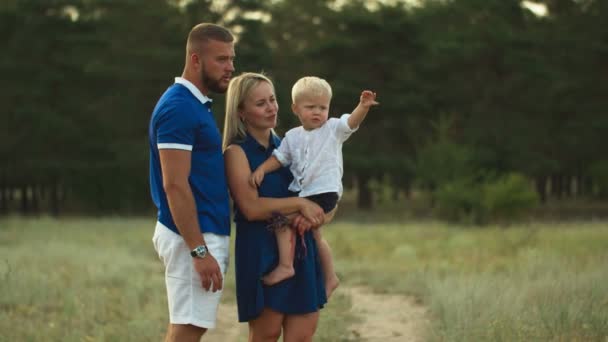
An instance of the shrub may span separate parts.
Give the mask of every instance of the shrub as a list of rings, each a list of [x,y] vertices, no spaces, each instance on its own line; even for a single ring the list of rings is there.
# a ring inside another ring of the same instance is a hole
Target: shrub
[[[515,173],[511,173],[492,181],[484,184],[482,189],[483,201],[482,203],[483,209],[489,218],[505,222],[515,221],[521,218],[525,212],[537,205],[539,201],[538,196],[529,182],[523,175]]]
[[[437,204],[437,208],[439,216],[449,221],[467,223],[481,223],[483,220],[482,196],[481,187],[469,179],[461,179],[445,183],[438,187],[434,194],[435,199]]]
[[[476,181],[471,178],[467,178],[456,180],[442,184],[433,194],[437,202],[437,208],[439,216],[449,221],[470,224],[483,224],[492,221],[499,221],[505,223],[516,221],[522,218],[527,211],[537,205],[539,201],[537,194],[524,176],[514,173],[499,177],[486,177],[482,180]]]

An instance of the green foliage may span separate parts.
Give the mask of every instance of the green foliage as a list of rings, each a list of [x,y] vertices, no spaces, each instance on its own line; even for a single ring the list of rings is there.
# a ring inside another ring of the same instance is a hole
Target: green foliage
[[[434,192],[440,216],[455,222],[482,224],[495,221],[506,223],[516,222],[538,204],[538,195],[530,185],[530,181],[520,174],[511,173],[498,177],[486,177],[479,181],[463,178],[444,183]]]
[[[441,141],[422,148],[417,156],[416,171],[417,179],[424,188],[435,189],[443,184],[465,179],[472,179],[476,168],[473,164],[473,153],[470,148],[447,141]]]
[[[605,62],[608,58],[608,26],[604,24],[608,9],[605,1],[545,0],[550,12],[544,17],[535,16],[516,0],[482,0],[424,1],[422,6],[406,6],[405,2],[316,0],[312,1],[114,0],[4,0],[0,6],[0,35],[4,41],[0,64],[3,109],[0,114],[0,173],[11,190],[20,187],[22,180],[36,180],[50,168],[61,184],[67,184],[80,173],[101,184],[71,191],[74,202],[83,201],[91,210],[127,212],[150,203],[143,181],[148,162],[139,156],[146,151],[146,126],[155,101],[182,69],[185,37],[192,25],[204,21],[222,23],[238,34],[236,71],[266,71],[275,81],[280,109],[280,132],[298,124],[290,109],[290,87],[296,79],[307,74],[326,78],[333,86],[332,117],[353,110],[362,89],[376,90],[380,106],[374,107],[357,133],[344,145],[345,175],[362,183],[387,177],[397,189],[415,183],[426,189],[443,189],[443,197],[455,198],[448,189],[476,185],[484,173],[501,174],[515,172],[531,177],[558,175],[588,179],[596,188],[576,194],[583,196],[597,194],[606,199],[605,170],[593,164],[604,160],[608,127]],[[138,184],[133,190],[115,189],[122,201],[110,201],[96,193],[98,188],[112,189],[111,179],[99,179],[96,169],[134,159],[123,174],[126,184]],[[223,98],[216,95],[217,122],[222,123]],[[438,125],[448,123],[444,138],[437,138]]]
[[[484,184],[483,189],[482,201],[483,209],[490,218],[508,222],[519,219],[528,211],[538,204],[539,200],[537,194],[532,187],[529,180],[522,175],[514,173],[511,173],[497,179],[495,181]]]
[[[456,222],[460,222],[468,224],[482,222],[484,213],[482,204],[483,196],[482,188],[469,179],[460,179],[446,182],[441,184],[433,194],[437,202],[437,207],[439,215],[449,221]]]

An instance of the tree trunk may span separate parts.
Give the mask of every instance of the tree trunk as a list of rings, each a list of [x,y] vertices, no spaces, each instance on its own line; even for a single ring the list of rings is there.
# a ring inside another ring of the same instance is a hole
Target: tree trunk
[[[589,197],[591,197],[594,195],[593,182],[592,178],[588,176],[584,176],[582,181],[583,187],[585,190],[585,195]]]
[[[33,214],[38,214],[40,210],[40,185],[36,184],[35,184],[31,186],[31,203],[30,207],[32,215]]]
[[[540,199],[541,203],[546,203],[547,197],[547,177],[545,176],[538,176],[535,178],[536,190],[538,195]]]
[[[402,187],[402,190],[404,194],[406,199],[410,199],[411,197],[411,180],[408,178],[404,183]]]
[[[4,183],[0,183],[0,215],[7,214],[8,210],[8,201],[5,195],[6,193],[6,186]]]
[[[50,209],[51,215],[56,217],[59,216],[59,189],[60,185],[58,181],[53,181],[51,184],[49,203],[50,203]]]
[[[573,177],[569,175],[562,175],[563,183],[564,189],[563,187],[565,197],[567,198],[571,198],[572,196]]]
[[[21,214],[23,215],[27,215],[29,211],[28,193],[27,189],[28,190],[26,185],[21,185],[20,189],[21,197]]]
[[[553,197],[560,199],[561,200],[563,187],[562,186],[562,179],[559,174],[553,174],[551,178],[551,190]]]
[[[368,175],[360,175],[357,177],[358,193],[358,200],[357,204],[358,208],[363,209],[372,209],[372,193],[368,185],[370,178]]]

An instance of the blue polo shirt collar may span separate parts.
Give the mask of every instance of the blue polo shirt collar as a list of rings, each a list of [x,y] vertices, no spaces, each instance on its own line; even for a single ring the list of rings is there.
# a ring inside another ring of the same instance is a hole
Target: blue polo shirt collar
[[[262,145],[253,137],[248,133],[247,132],[246,142],[254,146],[261,151],[265,151],[268,149]],[[277,136],[272,133],[271,134],[269,140],[268,150],[272,151],[278,147],[280,140]]]
[[[186,79],[181,77],[175,77],[175,82],[176,84],[180,84],[186,87],[202,104],[208,107],[210,107],[212,103],[212,99],[209,98],[200,92],[200,90],[192,83]]]

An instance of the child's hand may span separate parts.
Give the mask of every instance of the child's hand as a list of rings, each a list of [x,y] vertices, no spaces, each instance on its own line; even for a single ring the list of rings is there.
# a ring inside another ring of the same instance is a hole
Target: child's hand
[[[257,169],[251,174],[249,182],[252,187],[256,188],[260,186],[263,180],[265,175],[263,171],[259,169]]]
[[[379,103],[375,101],[376,97],[376,93],[368,90],[364,90],[361,95],[360,98],[360,104],[368,108],[374,105],[378,105]]]

